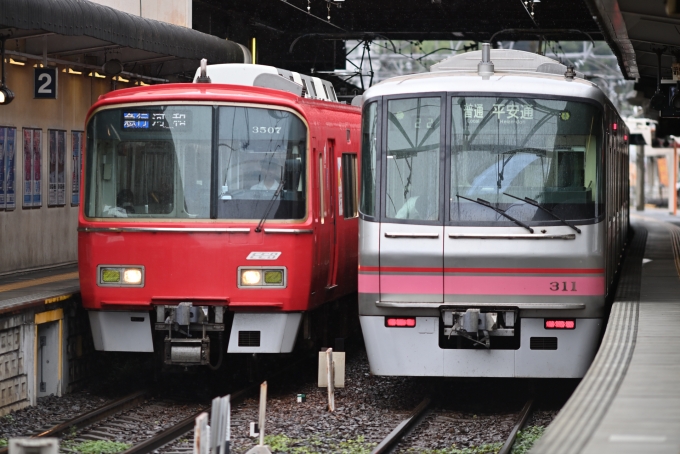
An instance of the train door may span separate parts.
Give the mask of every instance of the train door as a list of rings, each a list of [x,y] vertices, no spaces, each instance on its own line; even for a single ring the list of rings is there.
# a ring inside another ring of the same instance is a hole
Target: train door
[[[319,211],[318,240],[317,257],[317,273],[319,284],[323,284],[323,287],[328,288],[333,286],[332,280],[334,252],[335,228],[335,220],[331,187],[330,156],[332,156],[331,141],[327,141],[320,150],[315,153],[317,161],[317,168]]]
[[[444,171],[442,158],[443,130],[441,123],[443,116],[443,97],[436,95],[386,99],[383,110],[382,155],[381,198],[380,265],[380,294],[381,304],[404,303],[443,303],[443,224],[444,214],[443,205]],[[434,319],[430,319],[431,324],[434,330]]]
[[[330,245],[329,250],[329,263],[326,286],[329,290],[337,287],[337,266],[338,250],[337,213],[339,178],[335,162],[339,162],[340,155],[336,155],[335,139],[328,139],[327,144],[327,159],[326,163],[327,187],[327,193],[329,209],[328,210],[328,224]]]

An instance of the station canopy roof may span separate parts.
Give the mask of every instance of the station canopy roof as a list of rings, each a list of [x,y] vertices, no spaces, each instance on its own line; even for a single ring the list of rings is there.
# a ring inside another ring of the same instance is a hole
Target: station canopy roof
[[[656,80],[658,70],[657,51],[662,55],[661,66],[661,74],[663,78],[671,78],[671,66],[680,56],[680,4],[677,0],[655,1],[629,0],[591,0],[595,5],[606,36],[614,51],[623,57],[621,68],[626,78],[631,79],[647,78]]]
[[[85,0],[0,0],[0,36],[6,37],[6,52],[9,57],[21,59],[46,60],[50,62],[71,65],[82,68],[102,70],[103,64],[114,59],[122,63],[123,75],[158,81],[180,74],[193,74],[201,58],[207,58],[210,63],[242,63],[249,58],[249,51],[239,44],[187,28],[130,14]],[[114,61],[106,69],[115,69],[117,65]]]

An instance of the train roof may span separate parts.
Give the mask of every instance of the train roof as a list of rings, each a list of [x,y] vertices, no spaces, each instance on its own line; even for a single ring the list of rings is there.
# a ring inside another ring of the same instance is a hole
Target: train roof
[[[478,65],[481,60],[481,51],[470,52],[451,57],[433,66],[430,72],[396,77],[380,82],[367,90],[362,98],[364,102],[377,96],[412,94],[427,92],[449,92],[458,93],[463,92],[485,94],[512,94],[534,96],[587,98],[602,104],[606,103],[607,99],[603,92],[593,83],[584,79],[582,74],[577,72],[573,78],[564,77],[568,68],[557,61],[547,57],[527,52],[505,49],[492,49],[490,58],[494,66],[494,73],[485,80],[478,72]]]
[[[194,83],[173,83],[138,87],[116,90],[100,96],[97,102],[93,105],[88,113],[88,119],[93,111],[104,106],[119,104],[169,102],[228,102],[266,104],[292,108],[303,111],[310,107],[357,113],[359,111],[356,107],[340,103],[303,98],[287,91],[242,85],[233,85],[217,83],[204,84]]]

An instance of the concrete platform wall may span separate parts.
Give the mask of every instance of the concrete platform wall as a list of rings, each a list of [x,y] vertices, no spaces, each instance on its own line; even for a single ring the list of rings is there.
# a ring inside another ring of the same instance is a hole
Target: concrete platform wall
[[[55,304],[48,305],[41,309],[30,309],[20,314],[0,316],[0,417],[13,411],[36,404],[37,398],[52,394],[59,396],[76,390],[84,384],[89,376],[90,370],[87,364],[88,356],[93,350],[86,313],[80,309],[75,298]],[[40,343],[41,336],[47,343],[41,350]]]

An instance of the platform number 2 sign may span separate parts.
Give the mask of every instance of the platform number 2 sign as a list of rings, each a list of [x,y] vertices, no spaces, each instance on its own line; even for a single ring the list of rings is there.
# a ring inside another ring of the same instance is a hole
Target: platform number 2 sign
[[[57,99],[57,68],[35,68],[34,79],[34,98],[39,99]]]

